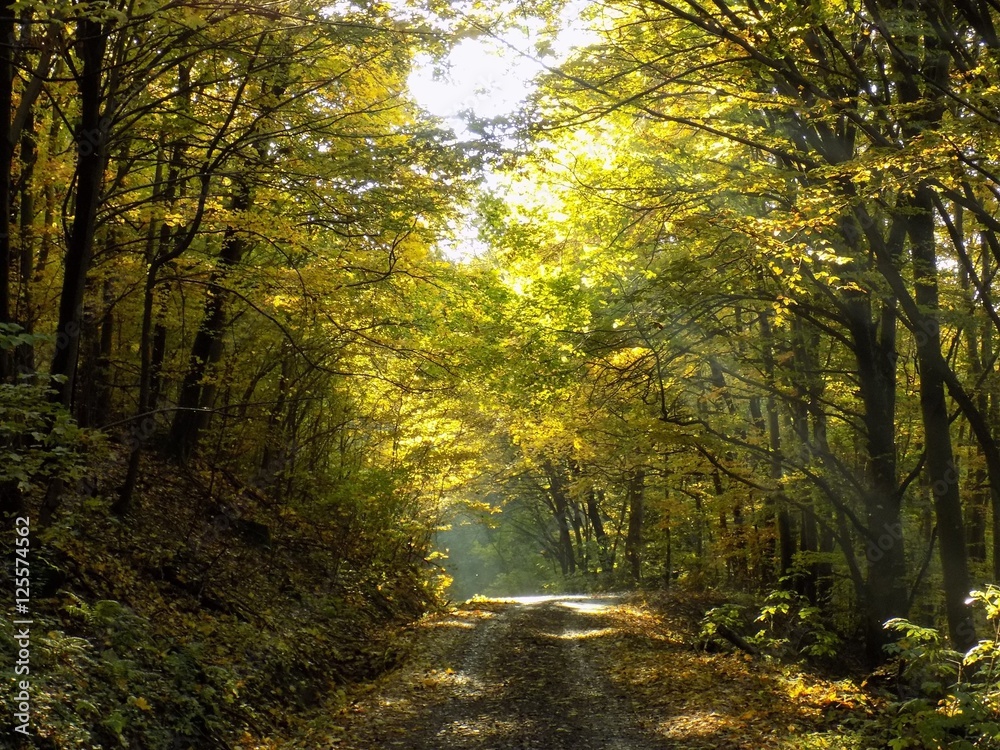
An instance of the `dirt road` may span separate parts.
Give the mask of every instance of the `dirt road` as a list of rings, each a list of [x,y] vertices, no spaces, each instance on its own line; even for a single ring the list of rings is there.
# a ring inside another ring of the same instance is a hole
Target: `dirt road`
[[[300,750],[640,750],[843,750],[876,746],[855,733],[857,721],[871,717],[877,706],[849,680],[832,681],[801,669],[737,652],[709,653],[694,647],[697,616],[687,594],[652,602],[639,597],[560,596],[474,602],[424,620],[415,627],[409,642],[417,644],[403,667],[387,675],[341,710],[328,713],[289,749]]]
[[[434,627],[456,630],[440,640],[439,651],[429,659],[435,668],[419,667],[400,677],[354,709],[345,735],[335,747],[356,750],[468,750],[656,750],[673,746],[644,732],[625,698],[609,680],[594,646],[599,639],[614,631],[606,611],[617,602],[613,597],[532,597],[493,606],[492,610],[461,612],[437,623]]]

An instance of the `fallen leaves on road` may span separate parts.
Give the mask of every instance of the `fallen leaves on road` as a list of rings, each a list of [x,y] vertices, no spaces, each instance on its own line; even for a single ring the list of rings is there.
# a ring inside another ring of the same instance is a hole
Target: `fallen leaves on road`
[[[409,658],[398,670],[353,693],[347,705],[331,706],[289,741],[241,746],[248,750],[303,750],[329,746],[338,750],[447,749],[506,750],[621,747],[696,750],[866,750],[853,730],[878,709],[867,694],[850,681],[836,681],[743,654],[704,653],[695,649],[691,624],[677,606],[631,598],[547,597],[555,602],[539,606],[517,600],[472,602],[456,610],[426,618],[410,630]]]
[[[607,671],[618,688],[628,695],[643,726],[689,750],[789,750],[796,748],[846,747],[844,725],[875,709],[871,699],[850,681],[833,681],[741,654],[709,654],[694,650],[678,622],[643,603],[634,601],[617,606],[605,614],[616,623],[613,636],[601,639],[598,648]]]

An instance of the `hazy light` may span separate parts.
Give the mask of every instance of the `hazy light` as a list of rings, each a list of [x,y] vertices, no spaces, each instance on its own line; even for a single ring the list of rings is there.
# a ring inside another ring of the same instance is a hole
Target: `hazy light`
[[[510,602],[523,605],[531,605],[559,600],[561,597],[553,595],[538,595],[536,596],[527,596],[503,598],[497,601]]]
[[[472,138],[473,134],[467,129],[462,114],[467,113],[477,118],[491,118],[509,114],[515,111],[530,91],[530,81],[544,69],[537,61],[518,54],[497,40],[486,37],[463,40],[456,45],[442,64],[436,64],[429,56],[423,55],[417,59],[415,68],[408,81],[410,89],[418,103],[429,112],[445,120],[460,137]],[[510,43],[523,49],[528,41],[527,36],[518,34]]]
[[[591,599],[579,601],[578,600],[564,601],[559,601],[559,606],[587,613],[598,613],[608,610],[614,603],[596,601]]]
[[[490,598],[489,601],[513,603],[528,606],[537,604],[553,602],[560,606],[583,612],[601,612],[619,603],[620,597],[613,595],[601,595],[597,596],[582,594],[575,595],[570,594],[562,595],[533,595],[527,596]]]
[[[560,634],[545,634],[549,637],[561,640],[582,640],[601,637],[618,633],[620,629],[614,628],[600,628],[602,629],[572,630],[567,630]]]
[[[425,627],[438,628],[452,627],[457,628],[471,629],[475,627],[474,623],[469,621],[454,619],[447,620],[442,620],[426,624]]]

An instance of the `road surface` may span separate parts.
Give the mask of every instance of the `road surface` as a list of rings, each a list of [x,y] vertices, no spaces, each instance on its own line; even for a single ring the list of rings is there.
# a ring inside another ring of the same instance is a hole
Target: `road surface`
[[[430,663],[395,678],[351,711],[345,733],[335,747],[353,750],[610,750],[659,750],[673,746],[643,731],[626,698],[616,690],[604,672],[596,643],[613,632],[613,623],[603,612],[617,601],[612,597],[562,596],[526,598],[493,605],[490,609],[460,612],[436,623],[435,628],[455,629],[442,639]]]

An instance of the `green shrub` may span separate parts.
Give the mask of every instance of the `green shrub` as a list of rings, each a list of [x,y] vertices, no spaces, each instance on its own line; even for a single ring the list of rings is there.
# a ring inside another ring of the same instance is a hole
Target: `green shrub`
[[[974,750],[1000,747],[1000,588],[989,586],[985,590],[972,592],[971,601],[986,611],[989,635],[965,654],[949,649],[941,633],[935,629],[921,627],[902,619],[891,620],[885,626],[900,635],[899,640],[887,648],[901,659],[905,676],[917,687],[918,696],[896,704],[890,746],[894,750],[936,750],[947,747],[951,750]]]
[[[14,483],[22,493],[38,490],[46,480],[55,477],[72,481],[82,478],[88,464],[96,454],[103,435],[97,431],[80,428],[65,408],[49,399],[52,392],[48,376],[33,374],[21,374],[16,383],[0,383],[0,483]],[[24,333],[16,324],[0,324],[0,350],[11,350],[22,344],[35,345],[48,337]]]
[[[775,590],[768,595],[751,624],[747,606],[728,603],[709,610],[702,619],[699,641],[705,644],[724,646],[728,641],[723,634],[726,629],[741,636],[756,626],[756,632],[744,638],[747,643],[767,655],[785,658],[796,658],[800,656],[825,658],[837,656],[840,639],[826,624],[819,609],[802,596],[790,590]]]
[[[840,639],[827,625],[819,608],[811,604],[807,598],[793,591],[783,589],[773,591],[768,595],[755,621],[761,626],[757,633],[748,640],[764,650],[778,652],[787,650],[794,654],[812,657],[825,658],[836,657],[839,651]]]

